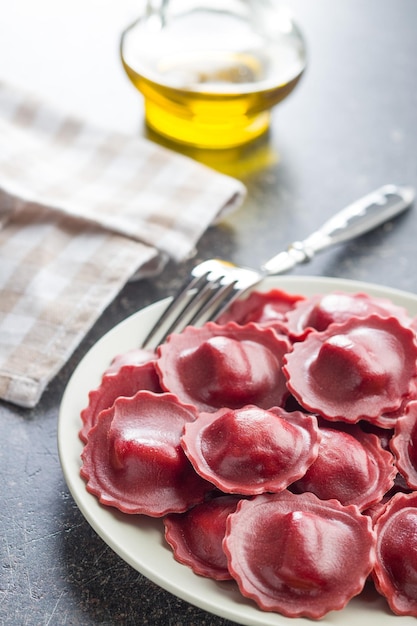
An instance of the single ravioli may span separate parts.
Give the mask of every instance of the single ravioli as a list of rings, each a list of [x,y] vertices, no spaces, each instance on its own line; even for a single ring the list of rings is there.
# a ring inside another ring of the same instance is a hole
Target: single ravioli
[[[292,352],[286,355],[283,370],[286,376],[289,390],[305,409],[317,413],[328,420],[355,423],[362,419],[378,424],[379,415],[397,410],[410,391],[413,378],[416,374],[417,345],[414,339],[415,335],[411,329],[404,326],[395,318],[382,318],[374,314],[365,318],[352,318],[341,324],[332,324],[323,332],[313,331],[302,341],[294,344]]]
[[[408,486],[412,489],[417,490],[417,401],[413,400],[407,405],[402,416],[397,419],[394,430],[394,434],[390,442],[390,446],[395,456],[397,466],[404,478]]]
[[[185,425],[182,440],[182,445],[197,473],[224,492],[251,495],[267,492],[279,492],[303,475],[316,458],[319,450],[320,434],[315,416],[297,412],[288,413],[278,406],[267,410],[251,405],[236,409],[222,409],[213,413],[201,413],[196,421]]]
[[[416,540],[417,530],[417,493],[413,492],[408,494],[398,493],[387,502],[384,509],[375,522],[375,529],[377,536],[376,562],[373,574],[373,578],[377,589],[386,599],[392,611],[398,615],[408,615],[417,617],[417,544]]]
[[[253,291],[245,298],[234,301],[228,309],[216,320],[220,324],[226,324],[227,322],[234,321],[241,325],[253,322],[265,326],[272,327],[279,332],[287,333],[287,326],[286,321],[288,312],[294,309],[295,304],[305,299],[304,296],[288,293],[279,289],[273,289],[266,292]]]
[[[164,519],[165,537],[172,549],[176,560],[190,567],[196,574],[218,580],[228,580],[232,578],[227,567],[227,560],[222,545],[226,530],[226,522],[228,515],[235,511],[241,496],[237,495],[220,495],[195,506],[182,514],[169,514]]]
[[[223,325],[210,322],[199,328],[189,326],[180,334],[172,334],[158,350],[158,358],[156,365],[162,386],[165,390],[176,394],[182,401],[193,404],[201,411],[214,411],[223,407],[238,408],[248,404],[255,404],[263,408],[282,406],[288,395],[285,378],[282,369],[283,358],[290,348],[289,341],[276,333],[270,328],[262,328],[254,323],[241,326],[233,322]]]
[[[343,505],[355,504],[363,511],[381,500],[385,493],[393,487],[395,477],[397,473],[393,455],[382,447],[380,438],[373,434],[364,432],[359,426],[345,424],[343,430],[339,428],[320,427],[321,441],[317,458],[307,470],[304,476],[291,486],[291,490],[300,493],[307,491],[314,493],[321,499],[338,499]]]
[[[101,412],[94,427],[89,432],[88,441],[83,449],[81,475],[87,482],[87,490],[98,497],[100,503],[117,508],[124,513],[148,515],[152,517],[160,517],[171,512],[183,512],[196,503],[201,502],[213,486],[195,473],[180,444],[184,424],[197,418],[194,407],[181,403],[174,395],[165,393],[157,394],[147,391],[139,391],[134,397],[119,397],[111,408]]]
[[[376,298],[364,293],[349,293],[336,291],[326,294],[316,294],[296,303],[287,316],[288,333],[293,340],[302,340],[312,330],[325,331],[331,323],[342,323],[354,317],[364,318],[372,314],[377,314],[381,317],[397,317],[403,324],[408,325],[411,321],[405,309],[396,305],[386,298]]]
[[[319,619],[332,610],[341,610],[350,599],[361,592],[374,564],[376,539],[372,527],[370,518],[361,514],[355,505],[343,506],[336,500],[320,501],[314,494],[306,493],[298,495],[285,491],[277,494],[264,494],[240,502],[235,513],[228,517],[226,534],[223,544],[228,560],[229,571],[236,580],[242,594],[252,599],[265,611],[276,611],[287,617],[304,617]]]

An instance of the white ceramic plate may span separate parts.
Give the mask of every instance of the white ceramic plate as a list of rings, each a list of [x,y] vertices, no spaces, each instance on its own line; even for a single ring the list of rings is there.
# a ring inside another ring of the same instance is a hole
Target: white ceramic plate
[[[187,567],[176,562],[163,537],[163,526],[161,521],[141,516],[130,516],[119,513],[114,509],[100,505],[95,497],[86,491],[85,484],[79,475],[82,444],[78,437],[80,426],[80,412],[88,403],[88,392],[98,386],[102,373],[114,356],[139,345],[166,301],[161,301],[140,311],[115,327],[93,346],[80,363],[68,384],[63,398],[59,416],[58,441],[60,459],[67,484],[78,506],[89,523],[107,544],[124,560],[148,578],[173,594],[207,611],[240,624],[250,626],[310,626],[312,621],[304,618],[287,618],[275,613],[262,612],[250,601],[242,597],[233,582],[216,582],[196,575]],[[286,277],[266,279],[259,289],[266,290],[276,287],[295,293],[307,295],[338,290],[353,292],[363,291],[375,296],[391,298],[398,305],[406,307],[412,316],[417,315],[417,296],[395,290],[353,281],[326,278]],[[371,589],[352,600],[344,610],[330,613],[320,621],[321,624],[350,626],[355,623],[370,626],[398,626],[415,625],[415,618],[395,616],[389,612],[385,600]]]

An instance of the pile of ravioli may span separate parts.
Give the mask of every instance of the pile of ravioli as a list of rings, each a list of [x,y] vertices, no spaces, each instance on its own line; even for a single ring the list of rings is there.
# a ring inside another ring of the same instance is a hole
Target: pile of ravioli
[[[82,469],[87,489],[103,504],[130,514],[163,518],[166,542],[172,548],[174,557],[199,575],[219,580],[235,580],[242,595],[252,600],[259,608],[291,617],[321,618],[331,610],[340,610],[371,581],[396,615],[417,615],[417,320],[391,301],[359,293],[334,292],[307,297],[273,289],[265,293],[255,292],[235,303],[216,323],[210,322],[200,328],[190,327],[180,334],[173,334],[154,352],[137,349],[117,356],[104,372],[99,387],[90,392],[88,404],[81,413]]]

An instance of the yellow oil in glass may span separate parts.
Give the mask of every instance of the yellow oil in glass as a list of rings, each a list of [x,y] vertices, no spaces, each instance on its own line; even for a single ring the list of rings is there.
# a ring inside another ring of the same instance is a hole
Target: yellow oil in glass
[[[299,37],[283,35],[267,44],[244,23],[235,16],[195,12],[175,20],[162,28],[153,26],[149,20],[140,19],[123,33],[121,45],[121,55],[124,68],[132,83],[144,96],[146,122],[153,130],[172,140],[204,148],[226,148],[240,145],[258,137],[268,129],[270,118],[270,109],[286,97],[294,88],[301,76],[305,65],[304,48]],[[213,33],[221,34],[219,41],[227,41],[227,46],[220,44],[214,45]]]

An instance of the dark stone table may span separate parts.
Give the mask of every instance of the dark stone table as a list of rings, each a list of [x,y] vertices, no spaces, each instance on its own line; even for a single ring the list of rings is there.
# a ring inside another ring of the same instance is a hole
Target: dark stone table
[[[204,235],[198,247],[197,259],[218,255],[236,262],[256,266],[291,241],[304,236],[337,209],[389,181],[417,186],[417,3],[413,0],[289,0],[306,37],[310,62],[301,83],[288,99],[274,110],[270,134],[241,151],[197,155],[202,160],[245,181],[249,195],[243,207]],[[231,623],[198,609],[156,586],[124,562],[95,534],[74,503],[63,477],[57,451],[57,420],[61,398],[72,371],[89,348],[109,329],[136,310],[175,291],[192,262],[177,267],[170,265],[159,278],[128,284],[96,324],[32,411],[0,403],[0,556],[0,625],[81,625],[224,626]],[[0,29],[0,77],[34,88],[75,112],[129,132],[143,132],[140,99],[124,76],[117,54],[118,35],[135,8],[129,1],[99,3],[87,0],[70,3],[58,10],[56,3],[18,0],[4,9]],[[417,215],[413,209],[395,221],[352,243],[320,255],[311,265],[294,272],[364,280],[417,293],[416,251]]]

